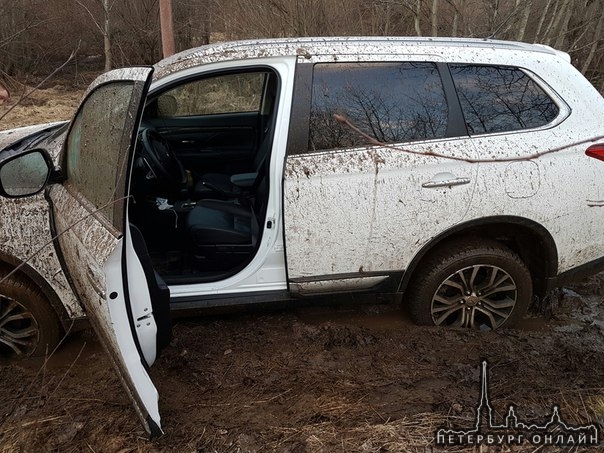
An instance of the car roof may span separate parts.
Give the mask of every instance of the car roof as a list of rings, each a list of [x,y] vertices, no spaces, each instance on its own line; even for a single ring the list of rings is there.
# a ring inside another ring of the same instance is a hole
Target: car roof
[[[565,61],[570,62],[569,55],[544,45],[500,40],[472,38],[397,37],[306,37],[299,38],[260,39],[217,43],[186,50],[165,59],[155,65],[155,79],[160,78],[182,70],[204,64],[220,61],[281,56],[296,56],[309,58],[315,55],[337,54],[370,54],[374,55],[385,54],[417,54],[419,49],[421,53],[460,51],[464,49],[501,51],[503,50],[560,56]]]

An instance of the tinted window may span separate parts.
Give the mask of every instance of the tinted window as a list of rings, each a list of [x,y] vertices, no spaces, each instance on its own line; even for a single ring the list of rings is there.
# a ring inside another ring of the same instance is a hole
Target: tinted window
[[[510,131],[539,127],[549,123],[558,115],[559,108],[540,87],[527,75],[521,70],[514,68],[491,66],[461,65],[451,65],[451,72],[456,85],[465,118],[470,134],[477,134]]]
[[[448,109],[440,77],[435,65],[428,63],[394,63],[362,64],[347,63],[343,64],[316,64],[314,70],[310,122],[309,151],[360,146],[371,144],[370,140],[335,119],[335,115],[343,115],[355,126],[371,137],[385,143],[395,143],[444,137],[447,127]]]
[[[235,113],[259,111],[261,103],[265,80],[267,73],[263,72],[252,72],[240,74],[225,74],[206,78],[181,85],[161,95],[157,100],[158,117],[171,117],[209,115],[228,113]]]

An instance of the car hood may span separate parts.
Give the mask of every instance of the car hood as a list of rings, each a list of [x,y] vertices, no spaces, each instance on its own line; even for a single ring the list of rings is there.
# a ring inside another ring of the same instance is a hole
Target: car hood
[[[29,126],[8,130],[0,131],[0,152],[6,148],[29,136],[33,135],[44,130],[55,128],[66,123],[66,121],[61,121],[59,122],[53,122]]]

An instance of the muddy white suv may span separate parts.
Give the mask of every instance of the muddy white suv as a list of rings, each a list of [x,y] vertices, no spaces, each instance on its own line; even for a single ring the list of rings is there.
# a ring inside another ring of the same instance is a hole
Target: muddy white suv
[[[5,197],[0,206],[2,223],[1,272],[5,275],[25,263],[2,282],[0,301],[0,342],[19,353],[38,353],[55,344],[64,328],[85,312],[112,356],[148,432],[161,433],[156,391],[146,371],[170,338],[170,310],[282,300],[313,294],[358,291],[400,292],[418,324],[493,329],[516,322],[531,300],[574,274],[599,270],[604,258],[604,143],[604,99],[570,63],[569,56],[544,46],[485,40],[443,39],[330,38],[271,40],[213,45],[180,53],[150,68],[117,69],[93,82],[72,122],[1,133],[0,190]]]

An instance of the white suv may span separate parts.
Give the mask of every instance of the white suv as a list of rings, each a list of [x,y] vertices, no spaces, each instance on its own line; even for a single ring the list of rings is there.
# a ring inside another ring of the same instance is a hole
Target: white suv
[[[522,316],[531,300],[576,273],[600,270],[604,255],[604,163],[604,99],[571,64],[568,55],[543,46],[486,40],[370,38],[311,38],[229,43],[193,49],[164,60],[152,68],[121,69],[104,74],[92,84],[72,122],[6,132],[0,136],[0,192],[9,198],[2,201],[1,273],[27,262],[2,283],[0,301],[0,342],[19,353],[39,353],[59,339],[60,327],[83,315],[80,303],[114,359],[148,432],[161,433],[156,391],[146,372],[170,337],[170,311],[224,305],[251,304],[314,294],[357,291],[399,292],[418,324],[491,329],[509,325]],[[45,190],[44,197],[20,198]],[[54,245],[43,246],[55,234]]]

